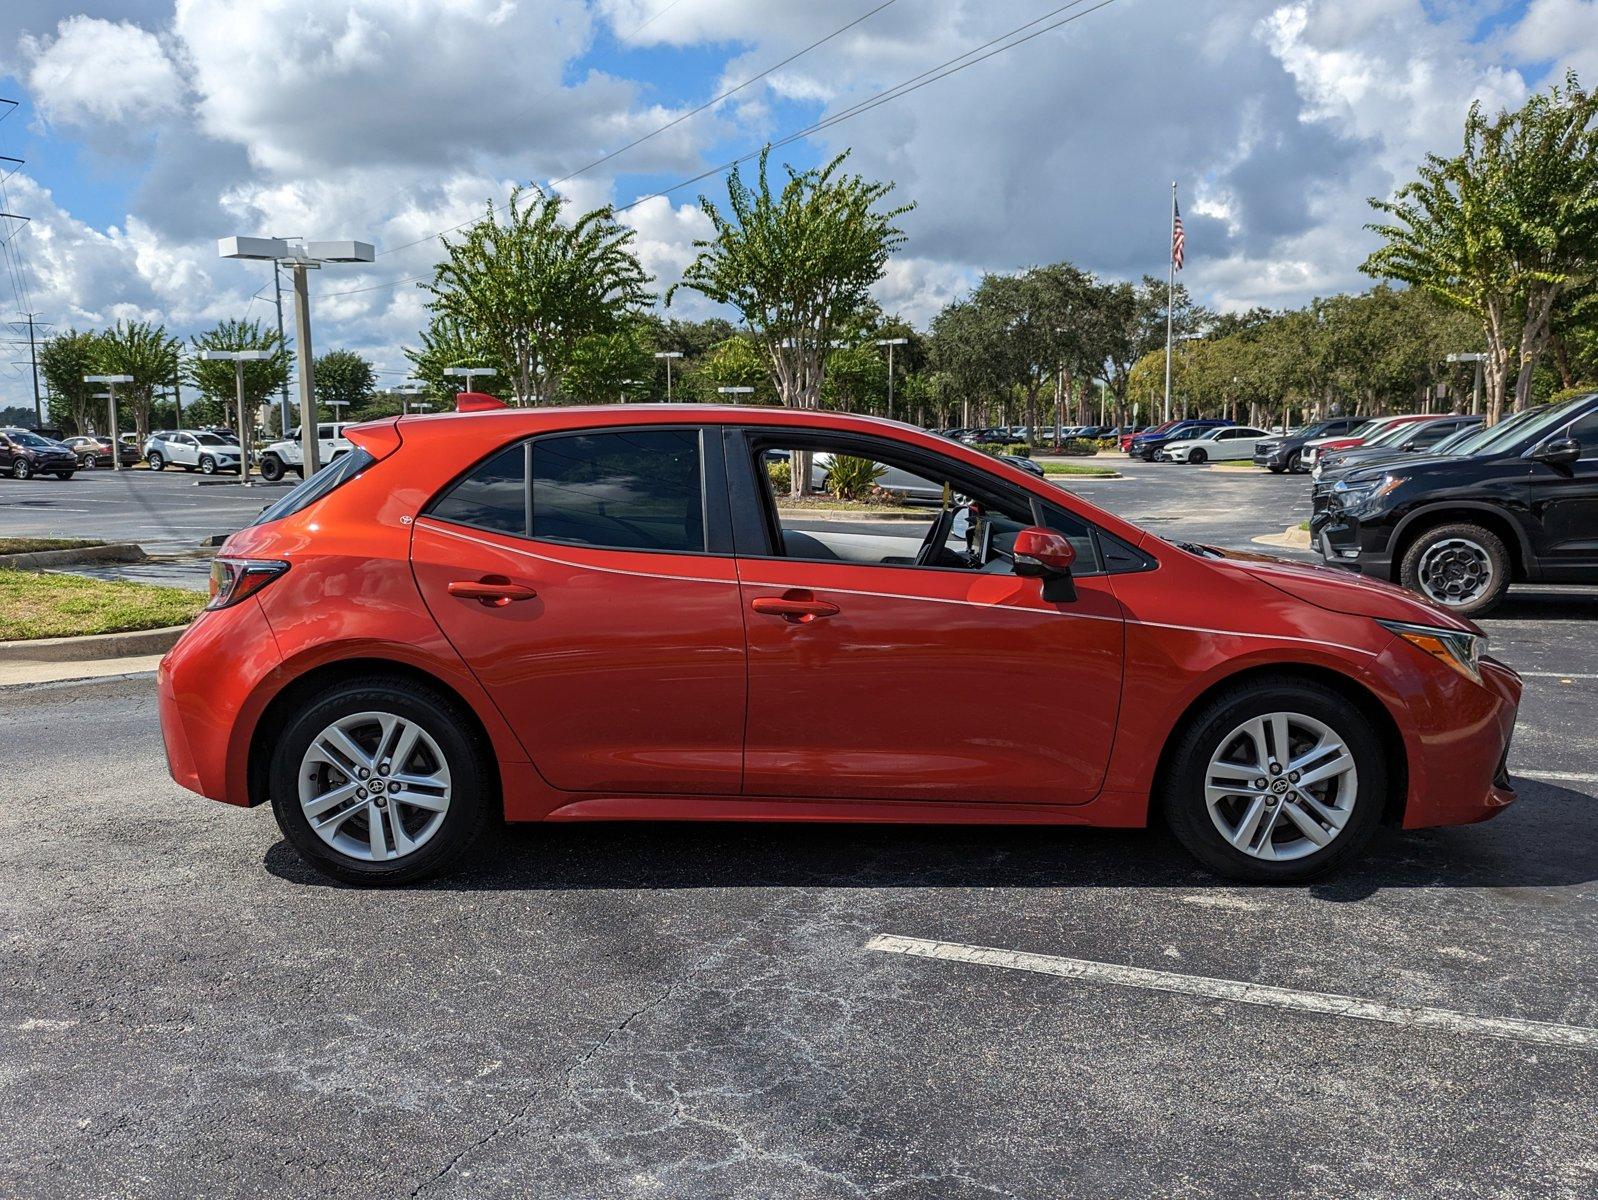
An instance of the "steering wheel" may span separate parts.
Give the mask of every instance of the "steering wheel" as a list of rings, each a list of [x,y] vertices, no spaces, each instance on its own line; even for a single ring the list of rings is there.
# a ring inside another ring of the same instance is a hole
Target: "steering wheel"
[[[914,559],[914,565],[923,567],[932,565],[944,546],[948,537],[958,510],[952,507],[946,507],[939,511]]]

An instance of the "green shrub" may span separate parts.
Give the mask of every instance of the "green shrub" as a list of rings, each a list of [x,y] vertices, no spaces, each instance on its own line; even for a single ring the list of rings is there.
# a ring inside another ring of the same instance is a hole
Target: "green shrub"
[[[792,490],[792,467],[789,461],[767,462],[767,471],[775,494],[780,496],[790,494]]]
[[[1020,442],[1008,444],[1003,448],[1002,453],[1014,456],[1025,457],[1030,458],[1032,449],[1029,443]]]
[[[869,459],[850,456],[834,456],[826,474],[826,486],[828,491],[839,499],[848,500],[863,500],[871,498],[876,487],[876,481],[886,473],[886,468]]]

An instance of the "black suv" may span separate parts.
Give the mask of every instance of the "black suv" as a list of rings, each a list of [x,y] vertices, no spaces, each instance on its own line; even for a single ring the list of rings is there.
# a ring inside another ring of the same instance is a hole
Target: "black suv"
[[[1328,563],[1399,582],[1464,616],[1483,614],[1500,600],[1512,581],[1598,583],[1598,392],[1518,415],[1482,432],[1467,454],[1418,456],[1357,469],[1339,479],[1311,520],[1312,540]]]
[[[1254,465],[1268,467],[1273,473],[1298,472],[1304,469],[1301,464],[1302,452],[1307,442],[1319,438],[1343,435],[1367,422],[1369,418],[1361,416],[1347,416],[1323,420],[1297,430],[1287,436],[1258,442],[1253,451]]]

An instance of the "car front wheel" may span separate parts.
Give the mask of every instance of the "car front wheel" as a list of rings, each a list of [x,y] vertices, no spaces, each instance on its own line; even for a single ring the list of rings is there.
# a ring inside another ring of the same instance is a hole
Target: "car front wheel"
[[[1498,604],[1509,587],[1511,572],[1510,554],[1502,539],[1490,530],[1470,522],[1437,527],[1422,534],[1406,549],[1400,564],[1400,583],[1464,617],[1484,614]]]
[[[1207,461],[1207,452],[1202,449],[1193,449],[1188,456],[1187,461],[1194,464],[1201,464]]]
[[[259,463],[259,471],[264,481],[275,482],[281,479],[285,473],[285,467],[281,460],[274,454],[266,454]]]
[[[1160,796],[1165,818],[1179,842],[1204,865],[1224,876],[1249,882],[1299,883],[1327,873],[1359,853],[1377,829],[1386,797],[1387,773],[1380,740],[1369,719],[1342,694],[1307,680],[1265,677],[1227,688],[1204,707],[1180,735]]]
[[[33,474],[32,465],[26,459],[19,457],[13,461],[11,469],[12,477],[19,480],[25,480],[31,478]]]
[[[199,469],[203,475],[214,475],[217,470],[217,465],[215,459],[209,455],[203,455],[199,460]]]
[[[160,453],[152,452],[147,457],[147,462],[149,469],[160,472],[165,469],[166,461]]]
[[[64,481],[69,480],[74,477],[75,471],[60,471],[55,473],[56,477],[60,480]]]
[[[388,884],[408,882],[438,871],[466,850],[482,831],[497,792],[484,739],[456,703],[423,684],[376,678],[343,683],[295,715],[283,730],[273,754],[270,781],[273,810],[283,834],[306,861],[322,873],[351,883]]]

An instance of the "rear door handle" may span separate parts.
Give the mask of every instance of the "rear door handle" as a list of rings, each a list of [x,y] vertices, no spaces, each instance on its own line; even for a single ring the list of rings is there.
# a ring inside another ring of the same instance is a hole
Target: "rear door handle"
[[[528,586],[514,583],[501,576],[487,576],[477,581],[453,581],[448,584],[448,594],[459,598],[476,600],[486,607],[503,607],[512,602],[532,599],[537,596],[536,590]]]
[[[757,614],[782,617],[790,623],[807,624],[817,619],[834,615],[840,612],[839,606],[829,602],[814,599],[809,592],[796,590],[782,596],[767,596],[754,598],[752,608]]]

